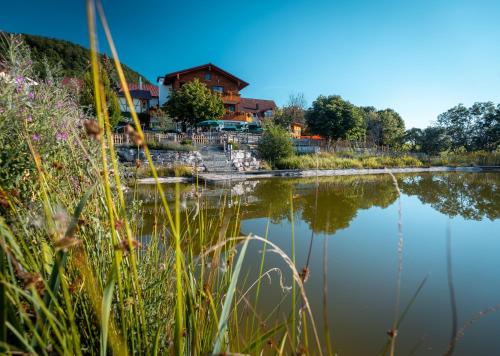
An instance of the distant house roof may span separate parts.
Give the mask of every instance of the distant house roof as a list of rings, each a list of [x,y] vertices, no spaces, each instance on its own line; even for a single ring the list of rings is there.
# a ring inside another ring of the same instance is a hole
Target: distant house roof
[[[132,98],[137,99],[143,99],[148,100],[152,99],[152,96],[150,91],[148,90],[144,90],[137,89],[133,90],[129,90],[129,92]],[[119,96],[124,96],[124,93],[120,91],[119,94]]]
[[[147,91],[149,92],[151,97],[159,97],[159,90],[158,86],[151,84],[142,84],[142,89],[139,88],[139,84],[135,83],[128,83],[128,88],[131,92],[137,90]],[[119,95],[122,97],[123,93],[120,87]]]
[[[251,113],[257,113],[257,114],[265,112],[269,110],[275,110],[277,106],[273,100],[258,99],[248,98],[241,98],[241,101],[239,105],[240,111]]]
[[[167,84],[171,83],[178,75],[180,75],[191,72],[206,69],[210,71],[217,71],[226,76],[232,79],[238,83],[238,89],[240,90],[244,88],[250,84],[247,82],[222,69],[219,67],[211,63],[206,64],[202,65],[181,70],[166,74],[164,78],[164,83]]]

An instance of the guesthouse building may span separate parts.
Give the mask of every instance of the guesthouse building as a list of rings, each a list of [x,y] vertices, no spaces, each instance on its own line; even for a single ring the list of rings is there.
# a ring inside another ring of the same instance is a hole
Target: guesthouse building
[[[160,106],[164,105],[168,100],[172,92],[179,89],[187,82],[197,79],[213,91],[220,94],[226,111],[222,119],[226,120],[252,122],[257,122],[266,117],[272,117],[276,108],[276,104],[271,100],[243,98],[239,92],[247,87],[249,83],[217,66],[212,63],[206,64],[169,73],[162,77],[158,77],[159,95],[159,102]]]

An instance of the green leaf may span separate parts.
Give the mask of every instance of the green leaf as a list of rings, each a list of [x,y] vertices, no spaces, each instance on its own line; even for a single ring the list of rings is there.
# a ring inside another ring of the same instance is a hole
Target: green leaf
[[[100,347],[102,356],[106,356],[107,346],[107,339],[109,331],[109,322],[112,300],[115,283],[115,271],[111,271],[108,283],[104,290],[101,309],[101,343]]]
[[[221,314],[219,321],[218,329],[218,333],[216,339],[213,352],[215,354],[219,354],[221,350],[221,345],[227,328],[227,324],[229,316],[231,309],[232,302],[236,289],[238,279],[242,264],[246,251],[249,240],[247,239],[244,243],[238,257],[226,296]]]

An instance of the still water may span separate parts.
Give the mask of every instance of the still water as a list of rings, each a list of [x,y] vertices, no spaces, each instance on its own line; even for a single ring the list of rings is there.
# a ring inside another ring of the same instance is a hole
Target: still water
[[[292,229],[294,233],[296,265],[299,271],[307,266],[309,273],[305,286],[322,342],[326,344],[325,331],[329,334],[334,352],[340,355],[375,355],[384,349],[395,315],[398,273],[401,260],[399,318],[416,294],[415,299],[399,325],[396,349],[397,355],[500,355],[500,310],[500,259],[500,173],[454,173],[398,175],[397,180],[401,193],[400,198],[390,176],[379,176],[278,179],[241,182],[222,187],[200,187],[201,194],[217,209],[223,196],[227,207],[240,203],[240,233],[264,236],[268,227],[268,239],[292,256]],[[270,325],[289,316],[291,301],[289,292],[282,290],[278,273],[273,272],[270,279],[263,280],[259,305],[260,322]],[[244,272],[247,285],[257,277],[262,257],[262,244],[252,241],[245,257]],[[274,253],[266,253],[264,271],[277,266],[283,271],[283,285],[291,285],[291,276],[281,258]],[[196,189],[193,184],[182,188],[187,207]]]

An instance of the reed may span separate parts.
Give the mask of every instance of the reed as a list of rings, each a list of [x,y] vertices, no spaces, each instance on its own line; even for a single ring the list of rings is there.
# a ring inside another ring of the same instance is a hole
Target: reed
[[[239,235],[239,203],[229,208],[225,197],[221,197],[220,207],[215,215],[204,198],[198,195],[194,209],[182,209],[179,184],[175,189],[173,202],[168,201],[165,189],[158,181],[158,170],[154,166],[125,82],[123,72],[101,4],[88,0],[86,8],[88,18],[96,117],[91,117],[82,110],[74,93],[55,76],[40,78],[32,71],[28,51],[16,38],[9,39],[9,58],[3,59],[9,77],[0,87],[0,99],[7,109],[1,112],[0,134],[5,145],[2,154],[9,155],[10,169],[2,172],[0,183],[0,306],[2,310],[0,321],[0,345],[2,353],[63,354],[205,354],[234,351],[259,352],[266,350],[268,340],[276,336],[280,341],[276,349],[282,353],[293,348],[295,341],[286,334],[287,321],[274,325],[256,322],[247,330],[240,330],[242,312],[248,312],[252,320],[259,320],[258,301],[261,290],[261,279],[277,273],[282,284],[282,270],[263,270],[265,252],[276,252],[285,260],[305,306],[310,325],[314,323],[303,285],[293,261],[275,246],[269,251],[267,238],[230,238]],[[135,126],[128,135],[145,153],[147,164],[127,169],[137,176],[148,174],[156,180],[153,192],[154,225],[151,234],[144,235],[143,206],[136,186],[124,193],[125,170],[118,162],[113,144],[106,97],[102,89],[102,67],[97,58],[97,22],[103,27]],[[246,281],[242,263],[249,243],[263,243],[262,264],[256,281]],[[256,299],[243,309],[242,304],[257,287]],[[315,331],[315,346],[321,348]],[[182,174],[179,168],[171,173]],[[285,289],[283,300],[289,296]]]

